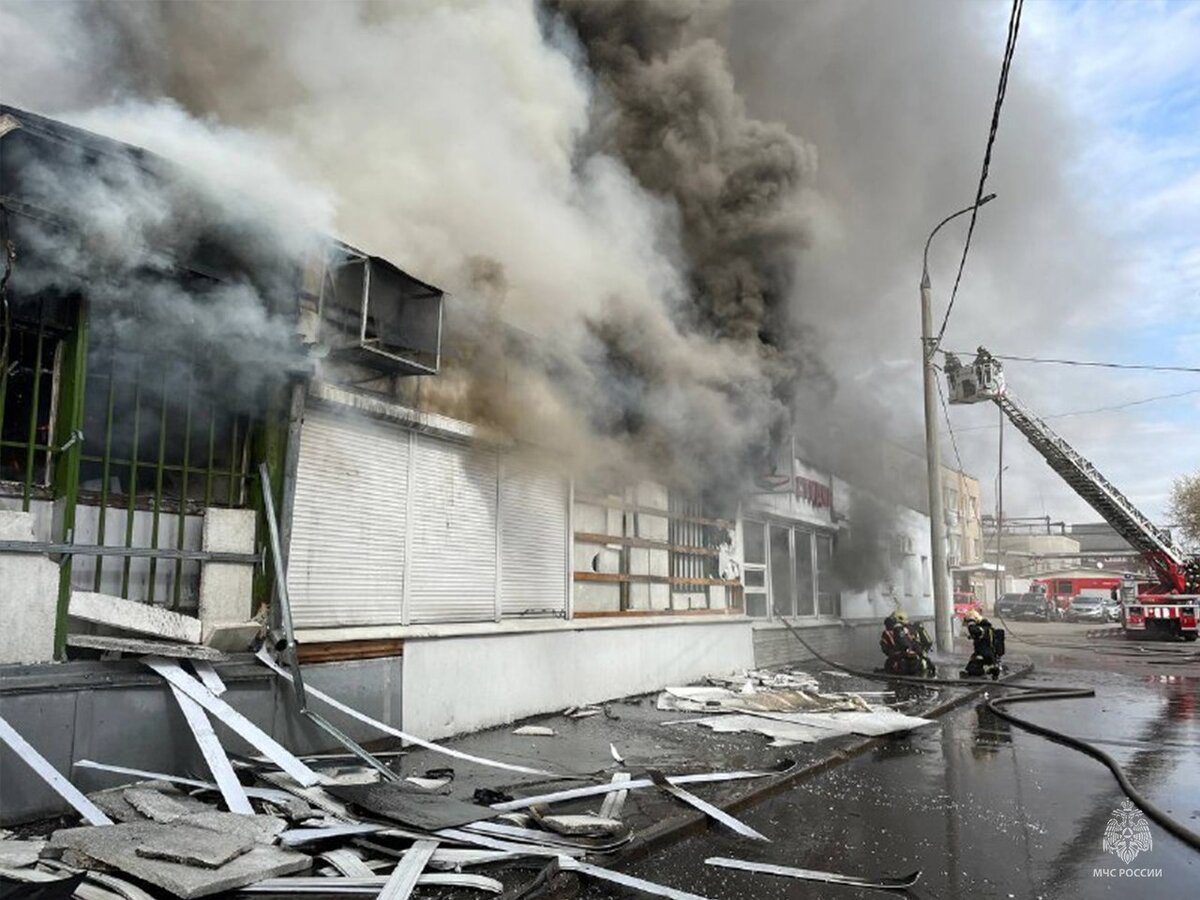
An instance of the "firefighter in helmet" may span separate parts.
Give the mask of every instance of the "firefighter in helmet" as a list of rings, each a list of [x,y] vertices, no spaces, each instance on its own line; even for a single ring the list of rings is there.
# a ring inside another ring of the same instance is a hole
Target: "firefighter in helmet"
[[[1001,671],[1000,660],[1005,653],[1004,630],[995,628],[978,610],[971,610],[965,617],[968,635],[973,642],[973,651],[965,669],[960,673],[960,677],[980,678],[989,677],[996,681]]]
[[[884,669],[887,674],[913,676],[929,676],[935,673],[933,664],[926,655],[932,645],[927,632],[920,624],[910,624],[904,610],[896,609],[884,621],[884,629],[880,638],[880,647],[886,658]]]

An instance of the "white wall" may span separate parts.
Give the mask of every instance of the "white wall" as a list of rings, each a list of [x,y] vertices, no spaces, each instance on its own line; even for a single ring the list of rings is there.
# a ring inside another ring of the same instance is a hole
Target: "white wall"
[[[591,623],[532,633],[413,639],[405,640],[402,711],[405,730],[424,738],[437,738],[509,722],[522,717],[652,691],[673,684],[685,684],[704,675],[726,673],[753,666],[754,655],[751,623],[743,621],[721,623],[596,626]]]

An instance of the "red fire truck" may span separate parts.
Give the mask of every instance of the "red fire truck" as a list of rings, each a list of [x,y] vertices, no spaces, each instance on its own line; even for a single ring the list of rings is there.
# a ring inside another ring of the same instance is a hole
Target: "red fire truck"
[[[1089,577],[1062,577],[1056,576],[1033,579],[1033,584],[1043,586],[1047,597],[1053,601],[1058,609],[1064,613],[1068,610],[1073,599],[1082,594],[1108,598],[1114,588],[1120,593],[1124,579],[1118,575]]]
[[[945,372],[949,386],[951,403],[973,403],[992,401],[1071,488],[1101,516],[1126,542],[1139,551],[1159,581],[1138,591],[1135,597],[1122,602],[1122,623],[1127,635],[1152,635],[1196,640],[1198,634],[1197,611],[1200,606],[1200,558],[1188,556],[1175,544],[1170,533],[1157,527],[1087,460],[1038,417],[1029,411],[1007,390],[1001,364],[982,346],[970,366],[962,364],[953,354],[946,354]]]

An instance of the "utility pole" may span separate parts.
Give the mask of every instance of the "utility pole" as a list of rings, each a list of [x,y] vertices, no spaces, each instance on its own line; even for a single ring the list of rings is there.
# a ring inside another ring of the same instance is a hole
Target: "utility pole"
[[[953,610],[946,557],[946,524],[942,489],[938,418],[937,371],[933,362],[938,342],[933,333],[931,302],[931,283],[928,270],[928,253],[933,237],[949,221],[976,208],[975,204],[949,215],[935,226],[925,244],[922,276],[920,285],[926,452],[931,540],[931,574],[933,582],[936,646],[941,653],[953,652]],[[978,202],[979,207],[995,198],[995,194],[989,194]]]

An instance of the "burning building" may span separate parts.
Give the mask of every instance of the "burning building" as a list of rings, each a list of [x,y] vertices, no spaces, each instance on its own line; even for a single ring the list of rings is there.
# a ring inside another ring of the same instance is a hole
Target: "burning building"
[[[851,484],[805,461],[793,440],[706,441],[703,488],[688,464],[690,421],[671,428],[638,427],[649,406],[623,397],[599,420],[642,441],[638,466],[580,465],[578,454],[504,426],[479,398],[517,396],[532,356],[541,372],[578,376],[565,355],[382,258],[312,232],[261,219],[237,197],[223,196],[165,158],[23,110],[0,106],[0,223],[5,254],[0,391],[0,611],[8,625],[0,639],[0,715],[40,745],[55,744],[62,770],[89,754],[153,771],[180,767],[171,696],[133,660],[142,652],[217,657],[238,706],[297,748],[328,747],[328,735],[297,722],[291,703],[245,655],[259,639],[277,643],[293,627],[307,678],[386,721],[429,738],[468,731],[524,715],[641,692],[712,673],[800,658],[778,619],[803,625],[833,653],[871,652],[879,619],[898,603],[917,616],[930,612],[927,519],[897,508],[869,551],[887,559],[881,578],[855,580],[837,572],[838,545],[867,547]],[[776,367],[793,352],[783,340],[763,342],[738,311],[713,309],[707,323]],[[653,354],[598,321],[594,346],[609,363],[618,357],[650,394]],[[5,775],[4,819],[51,808],[44,786]],[[733,462],[754,468],[754,478],[712,475]],[[445,386],[471,382],[472,402]],[[654,452],[671,461],[655,478]]]

